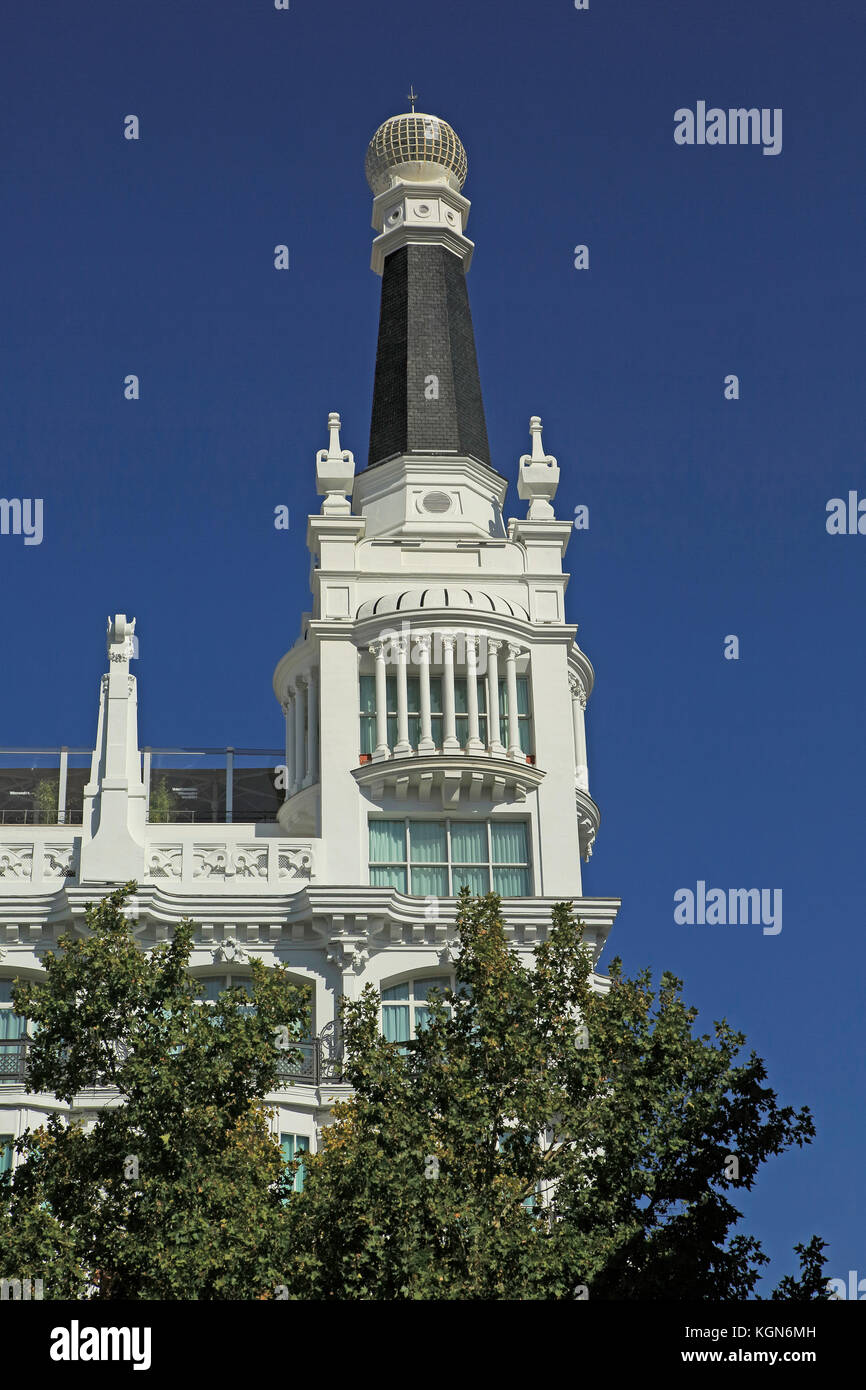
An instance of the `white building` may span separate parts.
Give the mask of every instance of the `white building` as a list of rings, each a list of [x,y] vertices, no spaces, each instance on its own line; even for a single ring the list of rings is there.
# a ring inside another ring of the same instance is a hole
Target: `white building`
[[[497,471],[490,459],[465,276],[474,246],[466,237],[465,150],[452,128],[438,118],[414,113],[386,120],[368,147],[367,177],[374,194],[372,267],[383,281],[368,467],[360,471],[341,441],[339,415],[329,416],[329,443],[314,460],[322,511],[308,519],[313,594],[295,645],[277,663],[272,686],[286,718],[286,750],[150,750],[138,744],[134,622],[119,614],[108,622],[108,672],[102,676],[95,748],[82,766],[82,750],[0,750],[0,1145],[18,1134],[64,1106],[52,1096],[25,1093],[26,1043],[9,1001],[12,977],[40,978],[42,956],[63,930],[82,928],[86,902],[135,878],[134,929],[144,948],[166,939],[183,916],[198,923],[193,968],[214,994],[224,980],[244,980],[249,955],[285,966],[314,989],[314,1025],[302,1073],[271,1097],[287,1152],[313,1147],[332,1099],[343,1093],[335,1019],[340,995],[355,996],[368,981],[382,991],[385,1036],[403,1038],[422,1020],[427,987],[451,979],[458,886],[501,892],[510,939],[527,960],[546,933],[555,901],[573,899],[596,962],[619,907],[618,899],[584,897],[580,863],[590,857],[600,815],[589,793],[584,717],[594,672],[565,616],[564,557],[572,522],[554,515],[559,466],[544,450],[540,419],[530,421],[531,450],[517,462],[517,491],[527,515],[504,520],[509,463]],[[91,1090],[71,1109],[92,1113],[109,1095]]]

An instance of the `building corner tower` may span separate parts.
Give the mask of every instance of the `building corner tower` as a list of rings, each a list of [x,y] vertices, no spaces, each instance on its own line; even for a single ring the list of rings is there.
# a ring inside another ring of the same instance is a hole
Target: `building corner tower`
[[[600,815],[589,793],[584,713],[595,675],[565,618],[564,555],[572,527],[553,512],[560,468],[543,447],[541,420],[530,419],[531,448],[518,462],[518,496],[529,504],[526,518],[504,520],[507,479],[491,459],[466,279],[474,248],[466,233],[470,203],[462,194],[468,162],[461,140],[445,120],[413,111],[384,121],[367,148],[366,176],[374,196],[372,268],[382,278],[381,303],[367,467],[357,471],[353,454],[342,447],[340,415],[329,416],[330,443],[315,459],[322,513],[309,519],[313,605],[300,639],[277,666],[273,686],[286,714],[289,789],[279,819],[286,832],[316,836],[319,870],[349,917],[360,913],[373,976],[406,973],[440,948],[448,950],[459,888],[501,893],[510,936],[528,949],[545,935],[554,901],[572,899],[597,961],[619,901],[584,897],[580,864],[591,855]],[[314,774],[304,758],[310,742],[319,750]]]

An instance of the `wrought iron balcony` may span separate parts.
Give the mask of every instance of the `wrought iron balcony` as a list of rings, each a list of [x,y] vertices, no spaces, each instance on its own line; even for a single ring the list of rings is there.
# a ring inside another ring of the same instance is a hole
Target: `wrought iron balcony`
[[[278,1062],[278,1091],[293,1085],[319,1086],[325,1083],[341,1083],[343,1068],[342,1041],[338,1027],[332,1022],[325,1026],[319,1036],[292,1043],[291,1048]],[[15,1039],[0,1040],[0,1085],[20,1089],[26,1086],[29,1070],[28,1061],[29,1051],[33,1040],[26,1035]]]

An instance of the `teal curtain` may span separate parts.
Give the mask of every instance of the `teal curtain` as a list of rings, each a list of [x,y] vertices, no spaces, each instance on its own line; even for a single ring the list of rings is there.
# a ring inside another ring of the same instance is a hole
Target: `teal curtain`
[[[15,1013],[11,1009],[3,1008],[0,1012],[0,1041],[10,1041],[23,1036],[26,1030],[26,1019],[22,1016]]]
[[[360,710],[362,714],[375,715],[376,706],[375,693],[375,677],[370,674],[361,674],[360,679]]]
[[[530,878],[528,869],[514,867],[493,869],[494,891],[502,897],[524,897],[531,896]]]
[[[385,864],[406,862],[406,846],[405,823],[401,820],[386,820],[370,819],[369,824],[370,862]]]
[[[476,896],[486,894],[489,890],[489,871],[486,867],[474,866],[455,865],[452,870],[453,895],[457,895],[463,886],[469,887],[471,893]]]
[[[0,1134],[0,1174],[7,1172],[12,1168],[13,1148],[14,1136],[10,1134]]]
[[[527,677],[518,677],[516,682],[517,686],[517,711],[519,716],[529,716],[529,682]]]
[[[528,864],[526,825],[522,822],[502,822],[491,825],[492,859],[494,864]]]
[[[383,1005],[382,1014],[383,1036],[387,1042],[406,1042],[410,1037],[409,1004],[403,1005]]]
[[[451,978],[447,977],[432,977],[414,981],[414,996],[416,1000],[429,1000],[429,990],[434,989],[442,993],[451,987]]]
[[[309,1152],[309,1136],[280,1133],[280,1143],[283,1161],[287,1164],[299,1158],[301,1154]],[[295,1172],[293,1186],[296,1192],[301,1191],[304,1182],[305,1170],[302,1161]]]
[[[475,822],[453,821],[451,825],[451,851],[452,861],[456,864],[485,864],[488,859],[486,825]]]
[[[407,878],[407,869],[402,866],[384,866],[370,865],[370,880],[371,886],[392,887],[403,893],[408,893]]]
[[[447,862],[447,842],[445,825],[440,822],[413,820],[410,823],[410,836],[411,860],[413,864],[443,864]]]
[[[408,1041],[410,1036],[410,1011],[408,1002],[400,1003],[393,1001],[409,1001],[409,982],[404,982],[387,988],[382,991],[382,1013],[383,1035],[388,1042],[401,1042]]]
[[[447,866],[419,866],[413,865],[411,871],[411,896],[425,896],[445,897],[449,896],[448,887],[448,873]]]

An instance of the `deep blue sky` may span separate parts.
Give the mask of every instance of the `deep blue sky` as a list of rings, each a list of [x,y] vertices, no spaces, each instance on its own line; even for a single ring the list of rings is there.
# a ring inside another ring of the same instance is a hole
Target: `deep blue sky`
[[[317,509],[313,463],[330,409],[343,412],[343,443],[365,461],[381,282],[369,271],[370,197],[362,172],[366,142],[414,83],[423,109],[451,120],[467,145],[475,258],[469,280],[495,465],[512,479],[535,412],[562,470],[558,513],[588,504],[591,528],[571,540],[569,614],[598,673],[589,711],[590,778],[603,820],[585,891],[624,898],[612,943],[630,968],[673,969],[706,1024],[724,1015],[747,1033],[784,1100],[814,1108],[818,1142],[768,1165],[747,1205],[749,1223],[772,1255],[771,1280],[795,1265],[790,1246],[817,1231],[831,1242],[828,1275],[866,1274],[862,1185],[863,810],[864,536],[827,536],[825,502],[866,484],[863,456],[864,295],[863,62],[866,16],[860,0],[594,0],[583,14],[568,0],[499,3],[293,0],[288,13],[266,0],[42,2],[8,8],[0,57],[2,282],[0,495],[44,498],[46,535],[40,548],[0,536],[3,618],[0,744],[92,744],[108,611],[138,617],[142,742],[158,745],[280,746],[282,721],[269,681],[308,604],[305,514]],[[783,152],[675,145],[673,111],[697,104],[783,108]],[[784,930],[675,925],[672,895],[701,878],[713,886],[782,888]],[[273,530],[273,507],[291,505],[290,533]],[[141,401],[123,400],[123,376],[141,376]],[[590,272],[573,269],[574,244],[590,244]],[[291,271],[273,270],[273,246],[290,246]],[[723,400],[723,377],[740,375],[741,400]],[[141,140],[122,139],[126,114],[140,116]],[[722,658],[727,633],[740,636],[740,661]]]

